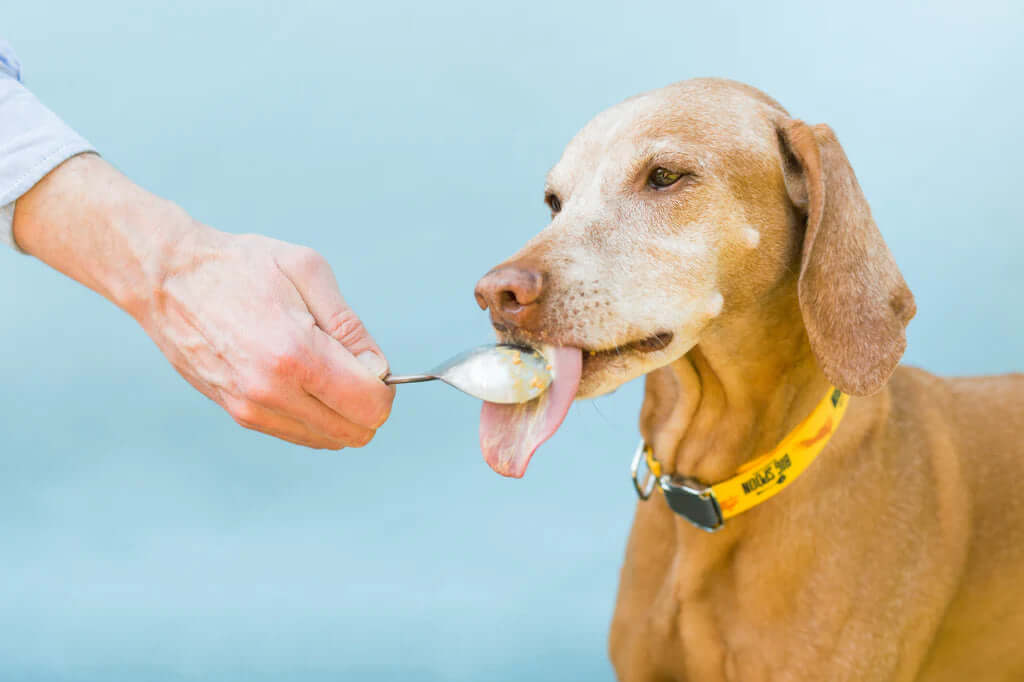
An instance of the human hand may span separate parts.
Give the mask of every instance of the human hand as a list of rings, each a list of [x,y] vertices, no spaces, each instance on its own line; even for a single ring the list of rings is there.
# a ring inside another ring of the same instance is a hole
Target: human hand
[[[179,265],[165,277],[160,288],[135,316],[180,374],[193,386],[225,408],[239,425],[310,447],[337,449],[367,444],[389,415],[395,391],[380,380],[388,368],[384,355],[340,293],[329,264],[313,250],[255,235],[228,235],[199,225],[180,247]]]
[[[384,355],[340,293],[329,264],[313,250],[254,235],[230,235],[202,225],[173,204],[141,190],[99,157],[84,154],[60,165],[18,201],[15,213],[15,237],[23,249],[106,296],[135,317],[176,369],[193,386],[222,406],[239,424],[304,446],[335,449],[366,445],[389,414],[395,391],[379,379],[388,371]]]

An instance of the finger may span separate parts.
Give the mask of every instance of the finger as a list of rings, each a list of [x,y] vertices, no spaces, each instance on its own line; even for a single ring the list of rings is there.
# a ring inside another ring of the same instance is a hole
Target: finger
[[[250,387],[245,396],[248,401],[277,415],[305,426],[311,433],[351,447],[362,447],[370,441],[375,433],[373,428],[354,423],[329,407],[316,397],[308,392],[297,382],[262,388]],[[314,372],[321,374],[321,370],[310,368],[302,371],[301,375],[309,375]]]
[[[267,434],[286,441],[312,448],[337,450],[353,444],[363,445],[365,441],[361,439],[357,441],[330,436],[316,431],[300,421],[249,401],[238,399],[231,399],[225,408],[237,423],[245,428]]]
[[[375,429],[354,423],[330,408],[313,395],[306,393],[301,402],[301,414],[294,415],[310,428],[350,447],[362,447],[369,443],[375,434]]]
[[[378,378],[383,378],[389,369],[385,356],[360,319],[344,300],[332,270],[327,262],[313,250],[299,247],[295,253],[295,262],[281,262],[283,270],[303,299],[319,327],[331,337],[340,343]]]
[[[318,434],[334,433],[328,430],[312,428],[271,408],[263,408],[255,402],[231,396],[179,368],[179,375],[201,393],[223,407],[236,422],[245,428],[267,434],[292,443],[318,449],[339,449],[357,444],[365,444],[373,436],[372,432],[367,436],[362,428],[347,422],[348,427],[347,432],[342,432],[333,437]],[[330,412],[324,406],[307,394],[303,396],[322,410]],[[339,416],[335,415],[336,419],[344,421]],[[351,437],[346,437],[350,433]]]
[[[395,393],[394,387],[387,386],[369,371],[339,344],[318,328],[313,327],[310,347],[313,353],[311,370],[304,373],[303,388],[327,407],[345,419],[359,426],[373,430],[378,428],[388,419]]]

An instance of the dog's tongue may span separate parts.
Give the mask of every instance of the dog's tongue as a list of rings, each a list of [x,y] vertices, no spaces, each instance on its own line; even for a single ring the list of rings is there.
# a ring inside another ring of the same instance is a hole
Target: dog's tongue
[[[545,353],[552,366],[553,381],[546,391],[537,399],[523,404],[506,404],[484,403],[481,414],[480,429],[480,441],[485,460],[498,474],[518,478],[523,476],[532,455],[539,446],[554,434],[564,419],[576,395],[581,377],[582,353],[580,349],[569,347],[555,347]]]

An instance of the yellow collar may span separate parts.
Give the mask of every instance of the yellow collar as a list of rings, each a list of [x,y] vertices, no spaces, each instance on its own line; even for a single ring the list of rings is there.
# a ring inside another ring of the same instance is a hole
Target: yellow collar
[[[691,478],[663,474],[661,464],[654,456],[652,448],[643,440],[636,450],[631,469],[633,483],[640,498],[646,501],[657,484],[671,508],[699,528],[709,531],[720,529],[724,521],[748,510],[773,496],[792,483],[813,461],[827,443],[842,419],[850,398],[834,387],[830,387],[827,393],[811,413],[772,450],[743,465],[733,477],[714,485],[705,485]],[[648,469],[644,482],[640,483],[639,471],[641,462],[645,462]]]

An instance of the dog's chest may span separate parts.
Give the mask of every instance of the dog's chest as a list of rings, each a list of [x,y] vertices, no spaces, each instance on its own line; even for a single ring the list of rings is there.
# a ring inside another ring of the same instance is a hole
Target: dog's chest
[[[812,619],[793,598],[792,586],[773,579],[771,554],[780,550],[774,544],[763,548],[742,547],[723,533],[710,543],[701,535],[700,551],[680,540],[674,523],[664,524],[647,510],[638,511],[623,570],[610,641],[611,656],[619,678],[625,682],[663,680],[714,682],[754,682],[793,678],[794,669],[814,669],[821,662],[829,627],[817,632]]]
[[[710,682],[756,682],[773,679],[769,673],[785,661],[785,645],[756,630],[744,614],[748,610],[763,611],[767,605],[755,603],[740,604],[740,598],[731,585],[732,577],[707,575],[700,583],[685,584],[685,575],[672,574],[670,565],[660,585],[655,580],[640,588],[644,572],[634,575],[635,581],[625,581],[620,592],[617,614],[636,614],[629,622],[613,622],[612,656],[622,680],[698,680]],[[678,558],[670,562],[678,566]]]

